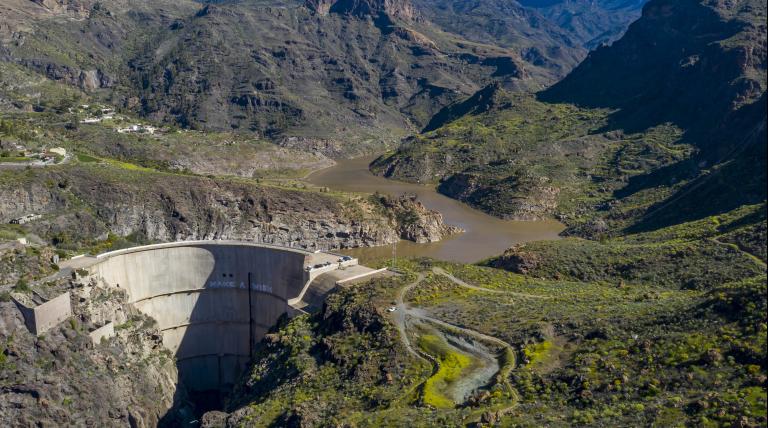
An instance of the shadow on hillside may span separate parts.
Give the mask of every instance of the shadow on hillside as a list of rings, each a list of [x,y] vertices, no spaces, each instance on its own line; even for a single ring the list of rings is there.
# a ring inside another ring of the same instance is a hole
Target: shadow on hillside
[[[539,93],[536,98],[546,103],[567,103],[589,108],[611,109],[606,125],[598,133],[621,130],[626,134],[639,133],[663,124],[673,124],[685,131],[679,143],[695,147],[698,151],[692,158],[631,178],[626,186],[613,193],[620,200],[644,191],[689,181],[670,197],[648,208],[631,231],[650,230],[723,212],[746,203],[755,203],[765,200],[766,138],[765,130],[766,96],[764,91],[759,99],[734,111],[732,106],[738,101],[751,98],[758,89],[754,82],[742,76],[738,49],[728,49],[719,43],[742,31],[744,23],[725,22],[715,11],[692,0],[686,0],[668,5],[664,13],[649,3],[642,18],[633,24],[622,39],[610,46],[598,48],[562,81]]]

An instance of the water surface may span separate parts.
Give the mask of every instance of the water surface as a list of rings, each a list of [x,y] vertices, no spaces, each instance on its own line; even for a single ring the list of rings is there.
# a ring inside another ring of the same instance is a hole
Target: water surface
[[[425,256],[443,260],[467,263],[473,263],[501,253],[514,244],[528,241],[557,239],[559,232],[563,230],[563,224],[553,220],[531,222],[503,220],[474,209],[458,201],[437,193],[434,187],[390,180],[373,175],[367,168],[376,156],[371,156],[347,160],[340,160],[335,166],[315,172],[305,179],[312,184],[346,192],[385,193],[397,196],[404,193],[415,194],[426,207],[443,213],[445,223],[461,227],[465,232],[435,243],[419,244],[402,240],[396,247],[397,257]],[[343,251],[364,260],[392,257],[393,249],[391,245],[386,247],[364,248]]]

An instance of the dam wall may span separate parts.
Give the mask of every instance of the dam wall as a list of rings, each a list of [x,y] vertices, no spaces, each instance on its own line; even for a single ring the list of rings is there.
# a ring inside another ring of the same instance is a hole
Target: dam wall
[[[316,262],[318,254],[287,248],[232,242],[205,241],[153,245],[99,255],[89,271],[109,286],[125,289],[132,304],[140,311],[156,320],[163,335],[163,343],[176,357],[181,379],[188,388],[199,391],[225,389],[232,386],[248,362],[254,346],[284,313],[292,311],[287,301],[300,295],[313,277],[306,264]],[[327,255],[326,259],[338,259],[337,255]]]

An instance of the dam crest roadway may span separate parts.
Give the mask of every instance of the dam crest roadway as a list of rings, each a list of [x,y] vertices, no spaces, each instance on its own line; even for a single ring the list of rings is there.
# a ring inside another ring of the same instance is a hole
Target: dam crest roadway
[[[137,247],[91,256],[82,256],[62,263],[63,268],[84,269],[102,286],[120,288],[127,292],[129,302],[139,311],[156,320],[165,346],[176,357],[180,380],[192,391],[224,391],[232,387],[250,360],[254,347],[283,314],[291,316],[320,309],[326,295],[336,287],[384,273],[385,269],[375,270],[358,264],[357,259],[329,252],[315,252],[273,245],[236,241],[186,241]]]

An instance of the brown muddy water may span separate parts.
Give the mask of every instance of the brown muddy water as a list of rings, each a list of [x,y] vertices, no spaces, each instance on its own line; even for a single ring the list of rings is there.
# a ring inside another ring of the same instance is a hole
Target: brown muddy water
[[[418,198],[427,208],[435,210],[443,214],[445,223],[463,228],[465,232],[435,243],[419,244],[408,241],[402,241],[397,244],[396,251],[397,257],[430,257],[442,260],[466,263],[474,263],[499,254],[514,244],[529,241],[557,239],[564,226],[555,220],[533,221],[517,221],[503,220],[474,209],[458,201],[440,194],[431,186],[394,181],[373,175],[367,168],[376,156],[369,156],[348,160],[339,160],[335,166],[312,173],[305,179],[310,183],[317,186],[324,186],[338,191],[373,193],[377,191],[397,196],[405,193],[416,194]],[[392,245],[387,247],[363,248],[343,251],[364,261],[392,257]]]

